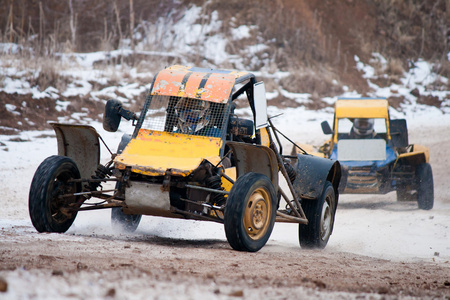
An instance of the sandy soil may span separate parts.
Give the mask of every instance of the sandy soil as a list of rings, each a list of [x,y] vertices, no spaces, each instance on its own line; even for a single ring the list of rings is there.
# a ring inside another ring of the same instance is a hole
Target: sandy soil
[[[1,251],[1,274],[14,283],[10,288],[13,295],[23,295],[28,286],[42,286],[47,288],[30,290],[25,293],[30,296],[35,295],[39,298],[54,295],[65,297],[75,296],[82,298],[88,295],[98,297],[116,294],[119,298],[149,294],[151,299],[170,297],[189,299],[201,294],[204,299],[214,296],[243,296],[247,299],[277,297],[288,299],[298,299],[298,294],[312,297],[319,290],[325,299],[332,296],[324,292],[371,293],[383,295],[395,295],[423,297],[438,297],[450,294],[449,266],[422,262],[402,263],[345,253],[334,253],[315,251],[294,251],[268,245],[263,251],[253,254],[232,251],[226,242],[217,240],[187,241],[139,236],[115,238],[94,236],[67,236],[64,241],[52,239],[51,235],[36,236],[32,228],[26,227],[20,236],[8,230],[2,230],[9,242]],[[14,277],[20,277],[20,282],[15,281]]]
[[[108,212],[80,214],[78,223],[65,234],[38,234],[32,226],[27,215],[27,195],[30,182],[38,162],[25,163],[8,170],[0,166],[3,193],[1,202],[6,204],[0,214],[0,299],[112,299],[237,299],[408,299],[413,298],[450,299],[450,262],[435,252],[436,259],[419,259],[395,260],[342,251],[331,239],[328,247],[322,251],[303,250],[295,243],[288,245],[272,240],[258,253],[243,253],[232,250],[223,235],[191,239],[167,237],[163,230],[185,231],[196,230],[198,222],[182,221],[170,226],[159,218],[145,219],[154,225],[166,224],[167,228],[160,228],[149,235],[145,221],[142,229],[133,234],[121,234],[83,224],[97,223],[108,228]],[[410,142],[427,140],[424,144],[431,148],[431,159],[435,182],[435,213],[448,219],[450,215],[449,165],[448,150],[450,146],[450,139],[439,134],[444,128],[422,128],[411,131]],[[350,216],[355,207],[377,203],[377,196],[366,196],[362,202],[354,201],[343,194],[338,212],[343,217],[334,232],[349,230],[342,219]],[[384,206],[394,211],[403,205],[413,213],[417,210],[413,204],[395,203],[395,193],[382,197]],[[205,225],[214,231],[219,224]],[[375,206],[375,210],[381,210],[380,206]],[[441,238],[449,240],[448,235]]]

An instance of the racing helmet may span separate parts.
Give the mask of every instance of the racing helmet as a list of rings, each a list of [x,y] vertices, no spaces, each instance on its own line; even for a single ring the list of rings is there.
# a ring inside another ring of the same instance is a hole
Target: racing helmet
[[[374,119],[373,119],[358,118],[354,120],[353,125],[353,129],[355,133],[356,134],[360,136],[367,136],[373,134],[374,130]]]
[[[194,134],[206,126],[207,126],[210,121],[211,117],[211,111],[209,102],[196,99],[185,98],[180,99],[176,105],[175,108],[176,115],[178,119],[178,130],[183,133],[190,134]]]

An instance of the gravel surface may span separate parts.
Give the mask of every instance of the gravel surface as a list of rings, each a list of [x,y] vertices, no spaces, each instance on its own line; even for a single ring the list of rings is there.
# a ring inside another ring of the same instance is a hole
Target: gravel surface
[[[66,234],[38,234],[29,221],[27,204],[29,185],[37,165],[47,156],[53,154],[55,143],[52,138],[31,137],[29,142],[5,142],[0,155],[0,185],[3,189],[2,206],[0,216],[0,299],[259,299],[450,299],[450,217],[449,158],[450,138],[441,134],[448,127],[418,127],[410,135],[410,142],[419,142],[430,147],[435,184],[435,208],[430,211],[419,211],[414,203],[396,203],[394,193],[382,196],[370,195],[362,197],[342,195],[336,218],[335,230],[326,249],[321,251],[303,250],[298,245],[297,226],[292,224],[277,224],[267,245],[257,253],[234,252],[228,244],[221,224],[149,217],[145,217],[135,234],[113,233],[109,226],[109,211],[80,213],[71,229]]]

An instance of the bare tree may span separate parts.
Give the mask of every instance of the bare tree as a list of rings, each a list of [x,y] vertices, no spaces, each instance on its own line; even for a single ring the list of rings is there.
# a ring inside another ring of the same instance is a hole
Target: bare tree
[[[7,23],[5,31],[5,35],[7,35],[9,32],[9,42],[12,43],[13,41],[14,33],[13,16],[13,3],[11,3],[10,6],[9,14],[7,20],[8,20]]]
[[[76,35],[77,19],[77,15],[76,13],[74,18],[74,12],[72,2],[72,0],[69,0],[70,17],[70,21],[71,39],[71,46],[73,51],[76,47]]]
[[[134,34],[133,36],[134,26],[135,18],[134,11],[133,0],[129,0],[130,6],[130,37],[131,49],[134,50]]]
[[[42,49],[44,38],[44,33],[45,27],[44,29],[45,23],[45,19],[44,12],[41,0],[39,3],[39,24],[39,45],[41,49],[39,50],[43,50]]]
[[[114,1],[114,10],[116,15],[117,23],[119,34],[119,48],[121,43],[121,42],[123,38],[121,25],[120,18],[120,13],[117,5],[117,1]]]

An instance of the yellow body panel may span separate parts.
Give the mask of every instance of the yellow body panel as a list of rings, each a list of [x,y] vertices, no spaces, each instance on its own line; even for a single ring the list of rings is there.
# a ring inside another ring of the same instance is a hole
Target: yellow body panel
[[[412,165],[416,165],[427,162],[428,164],[429,160],[429,149],[426,147],[422,145],[415,144],[413,145],[412,146],[412,151],[410,152],[400,154],[397,158],[397,162],[399,160],[406,160],[410,162],[408,163]]]
[[[156,176],[165,175],[168,169],[171,175],[187,176],[198,167],[204,159],[209,161],[213,164],[219,163],[220,159],[220,151],[222,144],[221,138],[187,135],[179,133],[171,133],[141,129],[136,138],[131,140],[123,152],[114,159],[114,163],[120,169],[130,166],[133,172],[151,176]]]
[[[386,138],[390,140],[389,109],[389,102],[385,99],[341,99],[336,101],[335,106],[334,131],[337,132],[339,119],[350,118],[348,119],[361,118],[378,118],[386,120]],[[338,141],[338,136],[335,132],[333,139],[333,144],[336,144]],[[331,145],[330,152],[333,146]]]
[[[270,147],[270,141],[269,134],[267,130],[267,128],[262,128],[261,127],[260,132],[261,145],[268,147]]]
[[[315,146],[309,144],[305,144],[297,143],[296,144],[309,154],[314,156],[321,157],[325,157],[325,154],[323,153],[318,152],[318,151]],[[302,151],[294,145],[291,152],[291,155],[302,154],[303,154],[303,151]]]
[[[412,147],[412,153],[419,153],[423,152],[424,153],[426,162],[429,163],[429,148],[425,146],[417,144],[413,144]]]
[[[225,174],[229,177],[235,181],[237,176],[236,175],[236,167],[230,167],[232,168],[228,168],[224,169]],[[226,179],[227,178],[222,177],[221,182],[222,180],[222,186],[226,191],[230,191],[233,185],[231,182]]]
[[[201,69],[178,65],[174,65],[159,72],[155,80],[151,93],[153,95],[160,95],[184,97],[199,99],[212,102],[220,103],[224,103],[228,101],[236,80],[238,78],[247,74],[246,72],[233,71],[216,73],[211,72],[207,69]]]
[[[335,106],[335,113],[337,119],[342,118],[383,118],[387,119],[389,117],[388,113],[388,109],[389,105],[387,100],[383,99],[371,99],[363,100],[360,99],[356,100],[337,100]]]

